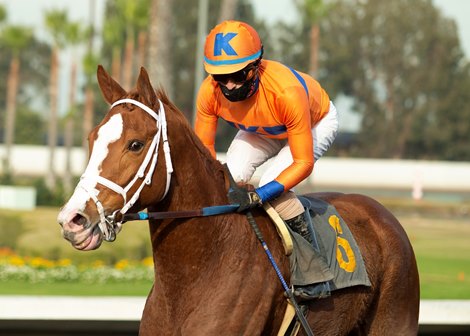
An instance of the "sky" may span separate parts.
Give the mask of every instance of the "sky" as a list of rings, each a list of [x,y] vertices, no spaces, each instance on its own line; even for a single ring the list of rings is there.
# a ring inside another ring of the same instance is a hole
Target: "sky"
[[[97,19],[95,26],[99,31],[101,24],[106,0],[0,0],[0,4],[6,7],[8,15],[7,20],[9,23],[26,25],[33,28],[37,36],[47,40],[48,36],[43,22],[44,18],[44,12],[53,9],[66,9],[70,20],[74,21],[91,22],[90,3],[94,2],[96,7],[95,18]],[[468,17],[470,13],[470,0],[433,0],[434,4],[438,7],[442,9],[444,15],[455,20],[459,29],[459,35],[462,47],[469,60],[470,58],[470,21]],[[286,21],[290,23],[296,21],[296,9],[294,4],[295,0],[251,0],[257,15],[263,17],[270,23],[274,23],[278,21]],[[61,87],[67,87],[66,72],[67,66],[70,61],[71,51],[61,55],[61,64],[64,65],[61,70]],[[340,120],[340,125],[349,125],[353,130],[357,127],[359,120],[350,114],[345,117],[347,120]],[[62,94],[63,100],[59,102],[59,112],[64,113],[66,109],[66,94]],[[334,104],[342,109],[348,110],[347,102],[343,101],[338,101]]]
[[[92,0],[0,0],[0,4],[4,5],[7,9],[8,13],[8,21],[12,23],[19,23],[32,26],[38,32],[39,36],[45,36],[47,35],[43,26],[43,13],[48,10],[53,9],[67,9],[71,20],[75,20],[90,21],[90,16],[89,5]],[[442,9],[446,16],[455,19],[459,27],[459,34],[463,48],[470,59],[470,20],[467,19],[470,12],[470,0],[433,0],[436,6]],[[279,20],[284,20],[288,22],[293,22],[296,18],[296,9],[294,5],[294,0],[251,0],[258,16],[264,16],[268,21],[273,23]],[[102,17],[104,10],[105,0],[93,0],[96,5],[96,17]]]

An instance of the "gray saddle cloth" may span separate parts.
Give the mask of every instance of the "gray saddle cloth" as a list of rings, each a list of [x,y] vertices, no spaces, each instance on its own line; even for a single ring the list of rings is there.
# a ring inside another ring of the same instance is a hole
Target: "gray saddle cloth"
[[[300,199],[306,210],[306,218],[315,238],[312,246],[298,234],[289,229],[292,237],[294,247],[290,259],[291,276],[290,283],[295,286],[302,286],[329,281],[331,290],[339,289],[358,285],[371,286],[365,267],[363,259],[357,244],[346,223],[341,217],[334,206],[319,199],[301,196]]]

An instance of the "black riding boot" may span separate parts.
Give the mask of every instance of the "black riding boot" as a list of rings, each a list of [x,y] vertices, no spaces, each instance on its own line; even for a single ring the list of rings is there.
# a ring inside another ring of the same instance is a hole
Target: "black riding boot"
[[[287,225],[295,232],[299,234],[310,243],[312,243],[312,237],[309,230],[307,222],[305,218],[305,213],[303,213],[299,215],[286,221]]]
[[[331,292],[330,286],[328,282],[322,282],[304,286],[297,286],[294,291],[294,295],[296,296],[299,301],[306,301],[311,300],[317,298],[324,298],[330,296]],[[316,241],[313,240],[312,234],[309,229],[307,221],[305,217],[305,212],[295,217],[286,221],[287,225],[295,232],[299,234],[311,244],[314,249],[319,250]]]

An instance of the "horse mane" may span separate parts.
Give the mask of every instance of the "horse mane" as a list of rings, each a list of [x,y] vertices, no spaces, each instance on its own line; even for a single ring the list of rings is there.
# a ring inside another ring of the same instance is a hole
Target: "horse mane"
[[[159,86],[156,90],[157,97],[171,112],[166,115],[171,114],[177,121],[180,132],[184,132],[188,136],[191,143],[196,149],[204,158],[207,163],[210,163],[210,170],[214,173],[219,173],[224,174],[224,169],[222,165],[218,160],[214,159],[209,151],[203,144],[194,131],[185,115],[181,111],[170,99],[167,94],[163,87]]]
[[[179,127],[183,127],[183,131],[190,136],[191,140],[194,145],[202,154],[211,156],[210,153],[198,138],[186,117],[180,110],[169,98],[165,90],[160,86],[156,91],[157,96],[162,102],[166,108],[170,109],[171,113],[178,121]]]

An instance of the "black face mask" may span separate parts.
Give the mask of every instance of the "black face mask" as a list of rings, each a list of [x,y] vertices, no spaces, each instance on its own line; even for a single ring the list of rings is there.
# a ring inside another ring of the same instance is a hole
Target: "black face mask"
[[[257,75],[252,79],[247,81],[240,87],[236,89],[229,90],[225,85],[219,84],[219,86],[225,98],[232,102],[236,102],[244,100],[250,97],[257,91],[259,84],[259,79]]]

